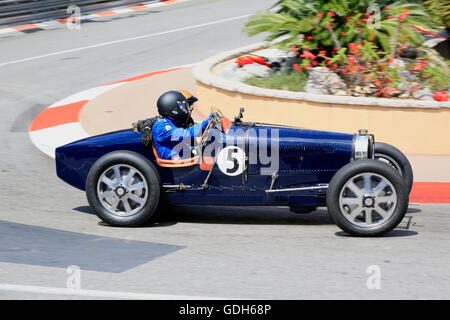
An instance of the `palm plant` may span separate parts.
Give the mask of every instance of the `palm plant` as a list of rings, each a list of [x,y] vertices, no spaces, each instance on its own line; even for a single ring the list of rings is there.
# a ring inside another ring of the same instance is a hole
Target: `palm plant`
[[[251,36],[265,32],[269,33],[266,40],[271,41],[284,36],[279,46],[286,46],[292,44],[301,44],[302,48],[315,49],[324,49],[330,52],[336,47],[345,46],[353,42],[359,42],[363,39],[368,39],[385,52],[389,52],[395,47],[399,39],[413,45],[419,45],[423,39],[421,33],[412,26],[424,27],[428,29],[433,28],[433,24],[428,14],[419,3],[407,3],[403,1],[373,0],[282,0],[277,2],[271,11],[259,12],[250,17],[244,29]]]
[[[427,0],[425,1],[424,2],[424,6],[435,16],[438,21],[438,23],[440,23],[444,26],[450,29],[450,1],[448,0]]]

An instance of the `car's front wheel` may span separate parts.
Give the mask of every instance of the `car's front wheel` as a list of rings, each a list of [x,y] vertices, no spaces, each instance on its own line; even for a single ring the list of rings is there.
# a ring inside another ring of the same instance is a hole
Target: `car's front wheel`
[[[381,161],[385,162],[395,169],[402,177],[404,180],[409,192],[410,192],[413,184],[413,173],[412,168],[409,161],[403,153],[399,150],[391,145],[384,143],[380,142],[376,142],[374,147],[375,151],[374,158]]]
[[[140,226],[151,218],[158,206],[160,194],[160,179],[156,170],[149,161],[137,153],[125,151],[116,151],[105,155],[96,161],[90,170],[87,178],[86,187],[86,193],[89,204],[94,210],[100,219],[109,224],[115,226],[127,227]]]
[[[326,200],[329,213],[335,222],[343,231],[356,236],[380,236],[394,229],[402,220],[408,207],[409,192],[403,178],[387,164],[376,160],[359,160],[350,163],[340,169],[333,177],[328,187]]]

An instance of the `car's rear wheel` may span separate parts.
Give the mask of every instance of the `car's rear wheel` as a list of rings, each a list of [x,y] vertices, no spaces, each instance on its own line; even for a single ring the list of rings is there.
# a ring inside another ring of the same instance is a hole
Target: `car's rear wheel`
[[[380,142],[376,142],[374,147],[375,151],[374,159],[385,162],[395,169],[401,175],[404,180],[409,192],[410,192],[412,187],[413,181],[413,172],[410,163],[404,154],[399,150],[391,145],[384,143]]]
[[[125,227],[140,226],[151,218],[155,212],[158,206],[160,194],[160,179],[156,170],[149,161],[137,153],[125,151],[117,151],[105,155],[96,161],[90,170],[87,178],[86,189],[87,198],[89,203],[101,220],[111,225]]]
[[[327,192],[327,206],[330,214],[337,225],[344,231],[356,236],[380,236],[394,229],[402,220],[408,207],[408,190],[402,177],[387,164],[374,160],[359,160],[350,163],[343,167],[335,174],[330,183]]]

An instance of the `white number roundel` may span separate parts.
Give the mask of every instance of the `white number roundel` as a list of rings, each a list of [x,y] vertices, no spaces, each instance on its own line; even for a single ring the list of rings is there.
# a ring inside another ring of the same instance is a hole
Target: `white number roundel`
[[[240,174],[244,171],[245,165],[245,155],[244,151],[240,148],[236,146],[228,146],[220,151],[217,159],[217,163],[220,170],[225,174],[231,176],[236,176]]]

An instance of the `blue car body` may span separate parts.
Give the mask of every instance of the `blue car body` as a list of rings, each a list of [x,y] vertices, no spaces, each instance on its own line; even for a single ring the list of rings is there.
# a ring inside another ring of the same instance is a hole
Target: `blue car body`
[[[279,161],[278,169],[271,174],[262,174],[266,166],[259,163],[246,163],[245,169],[241,174],[234,176],[225,175],[215,164],[208,178],[209,171],[203,169],[197,164],[192,166],[176,168],[161,167],[157,163],[154,153],[144,147],[141,141],[142,134],[129,129],[91,137],[56,148],[56,168],[58,177],[78,189],[85,190],[87,176],[91,167],[99,158],[108,153],[120,150],[133,151],[149,159],[159,173],[163,188],[163,196],[172,204],[238,205],[289,205],[320,206],[325,205],[326,188],[305,188],[328,184],[335,173],[354,158],[354,135],[265,124],[236,122],[231,126],[230,131],[239,130],[244,133],[241,141],[248,159],[248,150],[259,148],[263,135],[277,134]],[[171,188],[167,187],[181,184],[192,188]],[[266,192],[269,190],[286,190],[283,192]],[[206,180],[208,181],[207,186],[203,186]],[[244,134],[251,131],[252,134]]]

